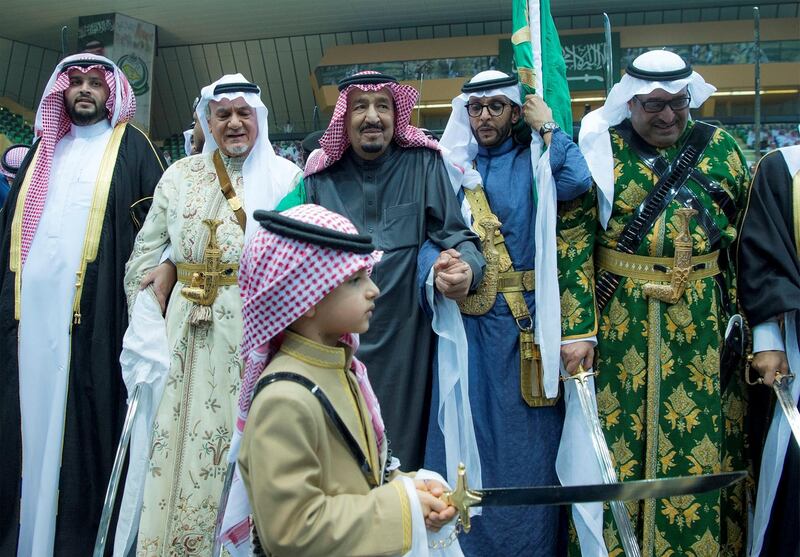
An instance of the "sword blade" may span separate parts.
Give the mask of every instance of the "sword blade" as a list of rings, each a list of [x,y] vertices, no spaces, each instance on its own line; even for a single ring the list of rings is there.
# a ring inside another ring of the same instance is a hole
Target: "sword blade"
[[[227,467],[222,490],[218,507],[217,516],[215,522],[215,528],[213,538],[212,557],[220,557],[222,546],[221,532],[226,508],[230,493],[235,469],[235,465],[232,461]]]
[[[574,377],[583,417],[589,431],[594,450],[604,483],[609,484],[617,483],[617,476],[605,438],[598,417],[591,400],[591,394],[585,380],[589,377],[585,373]],[[614,520],[617,525],[619,536],[625,554],[629,557],[640,557],[641,554],[627,510],[623,502],[618,500],[610,501],[610,506]]]
[[[774,381],[772,386],[780,406],[791,428],[795,440],[800,446],[800,414],[794,402],[790,389],[790,383],[785,377],[778,381]]]
[[[103,557],[108,539],[108,531],[114,507],[118,487],[129,444],[134,419],[138,405],[140,393],[140,384],[136,384],[133,394],[125,416],[119,444],[116,453],[106,493],[97,535],[93,553],[93,557]]]
[[[604,22],[605,55],[606,61],[606,77],[605,81],[606,89],[606,94],[607,96],[614,84],[613,67],[613,51],[612,44],[611,23],[608,14],[604,12],[603,14]]]
[[[610,484],[575,486],[552,486],[517,488],[500,488],[470,491],[480,497],[480,502],[471,506],[517,506],[540,505],[568,505],[588,502],[651,499],[706,492],[726,487],[746,477],[746,470],[722,473],[670,478],[629,481]]]

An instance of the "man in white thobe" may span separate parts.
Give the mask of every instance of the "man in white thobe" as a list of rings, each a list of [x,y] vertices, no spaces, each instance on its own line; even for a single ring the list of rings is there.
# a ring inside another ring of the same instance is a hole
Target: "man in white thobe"
[[[0,220],[0,329],[2,333],[0,355],[0,434],[5,446],[0,472],[0,555],[90,555],[125,411],[125,392],[117,362],[128,317],[123,287],[123,264],[132,249],[134,237],[147,211],[154,188],[163,171],[163,163],[145,134],[127,123],[135,114],[135,98],[124,74],[107,58],[84,53],[66,58],[58,64],[44,92],[36,117],[36,142],[21,167]]]

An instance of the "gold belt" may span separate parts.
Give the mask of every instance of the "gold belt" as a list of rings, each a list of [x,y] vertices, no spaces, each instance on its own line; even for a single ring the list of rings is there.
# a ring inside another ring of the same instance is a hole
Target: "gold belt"
[[[192,280],[195,274],[202,275],[208,271],[206,264],[177,263],[177,280],[187,285],[192,284]],[[218,274],[217,285],[220,286],[233,285],[238,283],[238,274],[239,264],[220,264],[217,269]]]
[[[670,271],[674,265],[674,257],[651,257],[628,254],[603,247],[597,247],[594,256],[596,266],[617,275],[646,281],[665,282],[671,282]],[[692,256],[691,261],[693,269],[689,274],[688,280],[697,280],[714,276],[720,273],[718,260],[719,256],[719,250],[708,254]]]
[[[534,290],[535,271],[515,271],[503,235],[499,230],[501,223],[492,212],[487,197],[481,186],[471,189],[465,189],[465,195],[475,219],[476,229],[480,237],[486,262],[486,270],[483,279],[476,292],[458,303],[463,314],[476,316],[486,314],[495,304],[498,292],[502,294],[514,318],[519,331],[520,375],[521,397],[530,407],[555,406],[560,394],[553,398],[547,398],[544,391],[543,372],[540,353],[534,337],[534,322],[522,292]]]
[[[525,271],[511,271],[499,273],[497,292],[501,293],[512,292],[533,291],[535,287],[535,275],[533,270]]]

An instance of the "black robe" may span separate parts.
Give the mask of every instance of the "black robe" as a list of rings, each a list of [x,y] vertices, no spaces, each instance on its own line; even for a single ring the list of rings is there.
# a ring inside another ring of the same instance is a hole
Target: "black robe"
[[[73,326],[54,547],[54,555],[83,557],[92,554],[107,486],[125,414],[127,393],[121,375],[119,356],[128,320],[126,297],[123,288],[124,271],[137,232],[146,215],[154,189],[164,170],[165,163],[144,133],[128,124],[122,138],[114,170],[96,260],[87,265],[81,301],[81,323]],[[24,160],[0,218],[0,406],[0,438],[3,444],[3,456],[0,465],[0,557],[16,556],[20,522],[22,451],[18,358],[18,322],[14,317],[14,274],[10,269],[11,227],[20,187],[37,146],[33,147]],[[116,517],[109,528],[112,536]],[[114,544],[107,544],[108,554]]]
[[[429,240],[442,249],[456,248],[473,270],[473,287],[481,281],[485,262],[480,252],[479,239],[465,224],[440,154],[428,148],[399,148],[392,143],[380,157],[371,161],[361,159],[348,148],[341,159],[330,167],[305,179],[306,200],[346,216],[361,232],[372,235],[376,248],[384,251],[383,259],[374,268],[372,277],[381,291],[368,333],[362,335],[357,355],[365,364],[381,408],[391,449],[400,460],[404,470],[415,470],[422,466],[430,407],[433,336],[430,321],[419,303],[417,287],[417,254],[424,241]]]
[[[742,225],[738,249],[738,273],[739,299],[750,325],[754,326],[790,311],[800,310],[800,267],[794,235],[794,220],[800,216],[794,214],[792,206],[792,178],[781,152],[773,151],[761,160],[755,172],[748,205]],[[800,555],[800,451],[794,439],[790,438],[779,485],[763,545],[762,556],[780,555],[788,557]],[[759,473],[761,461],[760,454],[774,408],[774,396],[771,390],[760,387],[750,389],[748,416],[748,425],[752,435],[754,472]]]

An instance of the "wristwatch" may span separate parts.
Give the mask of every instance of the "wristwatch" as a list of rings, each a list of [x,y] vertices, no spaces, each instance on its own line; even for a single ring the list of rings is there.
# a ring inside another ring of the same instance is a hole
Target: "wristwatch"
[[[539,130],[539,135],[543,137],[547,133],[553,132],[557,129],[559,129],[559,125],[555,122],[551,121],[549,122],[545,122]]]

